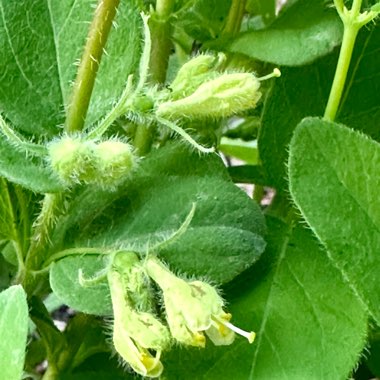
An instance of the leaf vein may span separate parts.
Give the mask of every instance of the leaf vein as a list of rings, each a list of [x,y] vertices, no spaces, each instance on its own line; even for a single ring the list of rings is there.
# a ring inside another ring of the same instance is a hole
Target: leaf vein
[[[290,227],[288,233],[285,237],[279,255],[277,265],[273,277],[269,290],[266,304],[264,309],[262,321],[260,328],[257,334],[258,338],[257,337],[256,349],[252,360],[251,371],[250,369],[249,379],[254,379],[254,372],[259,350],[262,343],[263,336],[268,319],[271,306],[270,299],[271,301],[272,293],[274,288],[275,280],[279,274],[280,267],[282,262],[285,258],[288,245],[290,238],[290,234],[293,227]]]
[[[59,84],[61,92],[61,95],[64,105],[66,105],[66,101],[65,97],[64,86],[62,79],[61,65],[59,53],[59,39],[56,32],[55,26],[52,9],[51,4],[51,0],[46,0],[49,13],[49,16],[52,30],[54,43],[54,48],[56,59]]]
[[[3,23],[4,30],[6,34],[9,46],[11,50],[11,52],[15,60],[16,65],[20,72],[22,77],[24,78],[28,85],[28,86],[33,87],[31,80],[29,79],[24,71],[20,62],[14,49],[12,40],[10,36],[9,31],[5,17],[2,1],[0,1],[0,7],[1,15]]]

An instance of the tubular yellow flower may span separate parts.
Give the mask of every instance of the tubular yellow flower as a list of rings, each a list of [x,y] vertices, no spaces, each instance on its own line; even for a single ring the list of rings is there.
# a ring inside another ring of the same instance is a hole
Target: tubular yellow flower
[[[125,361],[139,374],[143,376],[154,377],[159,377],[164,367],[160,361],[161,352],[170,344],[170,337],[168,329],[151,313],[136,310],[131,304],[125,284],[129,281],[136,280],[134,267],[139,263],[137,256],[131,252],[126,253],[124,252],[115,256],[112,266],[107,275],[111,296],[114,316],[113,335],[113,343],[116,350]],[[156,356],[151,354],[150,350],[156,350]]]
[[[178,341],[184,344],[201,347],[205,347],[205,339],[204,332],[215,345],[228,345],[232,343],[236,333],[246,337],[251,344],[253,342],[255,334],[252,332],[246,332],[236,327],[229,322],[231,315],[224,312],[223,308],[224,302],[214,287],[202,281],[196,281],[188,282],[177,277],[156,258],[151,257],[146,260],[145,266],[148,274],[159,286],[163,292],[164,302],[167,315],[167,320],[173,337]]]
[[[143,376],[155,377],[159,377],[163,370],[163,366],[160,360],[160,351],[154,356],[146,349],[142,347],[135,341],[131,338],[125,328],[125,324],[122,317],[115,315],[114,323],[113,340],[114,347],[119,354],[132,368],[135,372]]]

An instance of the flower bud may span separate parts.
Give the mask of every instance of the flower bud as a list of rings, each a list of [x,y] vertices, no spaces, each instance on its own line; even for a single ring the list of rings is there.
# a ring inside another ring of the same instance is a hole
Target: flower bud
[[[96,145],[94,152],[97,175],[94,179],[94,182],[104,188],[112,188],[116,186],[126,178],[130,173],[135,163],[135,159],[130,145],[121,141],[113,140],[107,140]]]
[[[200,84],[215,77],[217,74],[213,69],[217,59],[211,55],[203,54],[191,59],[180,68],[174,80],[170,85],[170,89],[172,90],[170,98],[174,100],[185,97],[193,93]]]
[[[202,84],[190,95],[184,98],[178,100],[161,103],[158,107],[156,112],[158,116],[166,118],[175,119],[185,117],[197,119],[227,117],[237,113],[242,112],[255,107],[261,96],[261,92],[259,92],[260,82],[253,74],[245,73],[231,73],[222,75],[217,78],[210,80]]]
[[[95,145],[93,142],[84,140],[79,136],[63,136],[61,139],[52,141],[48,146],[48,150],[51,167],[58,175],[62,182],[69,185],[83,181],[90,181],[95,175],[95,170],[93,161]]]

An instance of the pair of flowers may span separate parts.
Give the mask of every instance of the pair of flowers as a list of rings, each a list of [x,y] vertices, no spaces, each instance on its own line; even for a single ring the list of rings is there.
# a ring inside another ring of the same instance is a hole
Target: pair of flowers
[[[121,357],[140,375],[151,377],[159,377],[163,370],[163,366],[160,360],[161,353],[171,345],[173,340],[186,345],[201,347],[205,347],[206,340],[205,333],[215,345],[228,345],[232,343],[236,332],[246,337],[251,344],[256,336],[254,332],[246,332],[236,327],[229,322],[231,315],[223,310],[224,302],[214,287],[202,281],[196,281],[188,282],[176,276],[156,257],[150,255],[142,263],[133,252],[116,254],[107,276],[111,294],[114,315],[113,338],[114,347]],[[148,277],[154,280],[162,291],[168,327],[152,312],[152,295],[149,289]]]

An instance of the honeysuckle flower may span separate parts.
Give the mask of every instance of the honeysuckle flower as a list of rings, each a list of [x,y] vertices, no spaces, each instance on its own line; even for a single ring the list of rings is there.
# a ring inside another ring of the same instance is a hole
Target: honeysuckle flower
[[[125,327],[124,319],[115,315],[113,330],[113,345],[118,353],[131,367],[135,372],[143,376],[154,377],[159,377],[163,370],[163,366],[160,360],[161,351],[158,351],[155,357],[146,349],[142,347],[134,340],[130,337]]]
[[[133,306],[128,294],[128,290],[125,285],[128,280],[136,281],[136,277],[131,275],[137,272],[134,269],[138,262],[137,256],[130,252],[118,254],[114,257],[112,265],[107,275],[112,301],[114,319],[112,340],[116,350],[123,359],[139,374],[143,376],[154,377],[158,377],[162,373],[163,367],[160,358],[161,353],[170,343],[170,336],[167,327],[160,322],[154,315],[148,312],[137,310]],[[151,350],[155,350],[157,355],[152,355]]]
[[[206,342],[204,333],[206,333],[212,342],[217,345],[228,345],[232,343],[236,333],[246,337],[251,344],[255,336],[254,332],[246,332],[236,327],[229,322],[231,315],[226,313],[223,309],[224,304],[223,300],[214,287],[202,281],[196,281],[188,282],[176,276],[155,257],[149,257],[145,263],[146,269],[149,275],[159,286],[162,289],[168,324],[173,337],[178,341],[184,344],[193,346],[204,347]]]
[[[261,96],[260,87],[260,82],[253,74],[247,73],[226,73],[216,78],[203,83],[190,95],[179,100],[165,102],[159,105],[156,112],[159,117],[167,117],[173,119],[187,117],[197,119],[227,117],[235,114],[255,107]]]
[[[179,119],[185,117],[193,119],[203,119],[229,117],[229,116],[255,108],[262,94],[259,90],[261,81],[280,76],[281,74],[279,69],[274,69],[272,73],[263,77],[259,78],[250,73],[225,73],[201,83],[192,93],[185,97],[164,102],[158,105],[155,113],[159,117],[171,119]]]

